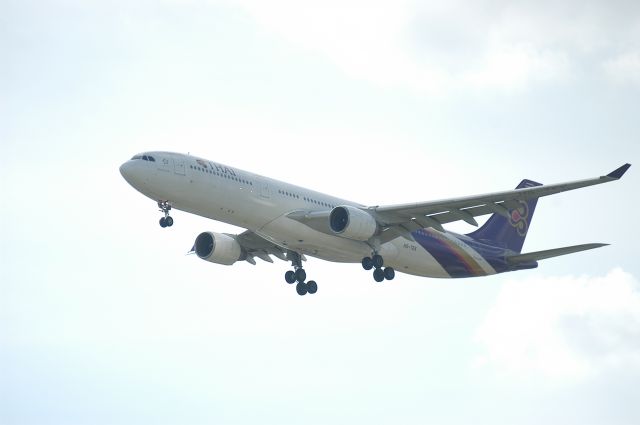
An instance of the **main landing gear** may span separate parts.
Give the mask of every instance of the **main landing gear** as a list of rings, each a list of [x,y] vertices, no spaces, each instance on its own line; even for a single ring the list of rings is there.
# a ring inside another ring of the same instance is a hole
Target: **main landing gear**
[[[173,224],[173,218],[169,215],[169,211],[170,211],[172,207],[168,201],[158,201],[158,206],[160,209],[160,211],[164,213],[164,217],[162,217],[159,221],[160,226],[163,228],[167,227],[171,227]]]
[[[296,287],[296,292],[301,296],[307,294],[316,294],[318,287],[316,282],[312,280],[305,283],[306,277],[306,273],[302,266],[301,258],[298,253],[288,253],[292,258],[292,264],[294,271],[290,270],[285,273],[285,281],[290,284],[297,282]]]
[[[374,269],[373,273],[373,277],[376,282],[381,282],[385,280],[392,280],[395,276],[395,270],[391,267],[387,267],[383,268],[384,262],[382,256],[375,254],[371,257],[363,257],[361,264],[365,270],[369,270]]]

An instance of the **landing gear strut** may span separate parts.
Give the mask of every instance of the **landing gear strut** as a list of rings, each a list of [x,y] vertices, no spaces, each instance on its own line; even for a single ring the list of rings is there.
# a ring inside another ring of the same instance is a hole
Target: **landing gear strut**
[[[383,268],[384,262],[383,258],[379,254],[375,253],[372,257],[364,257],[361,262],[362,266],[365,270],[369,270],[374,269],[373,273],[373,277],[376,282],[381,282],[385,280],[392,280],[395,276],[395,270],[391,267],[387,267]]]
[[[315,294],[318,288],[316,282],[312,280],[305,283],[306,277],[306,273],[302,266],[301,256],[297,253],[291,252],[288,254],[291,259],[294,270],[290,270],[285,273],[285,281],[290,284],[297,282],[296,287],[296,292],[301,296],[308,294]]]
[[[173,224],[173,218],[169,216],[169,211],[170,211],[172,207],[168,201],[158,201],[158,206],[160,209],[160,211],[164,213],[164,217],[162,217],[159,221],[160,226],[163,228],[167,227],[171,227]]]

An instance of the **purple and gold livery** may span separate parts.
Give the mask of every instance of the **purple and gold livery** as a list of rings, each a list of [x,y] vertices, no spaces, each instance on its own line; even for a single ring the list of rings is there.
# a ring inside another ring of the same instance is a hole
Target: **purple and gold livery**
[[[482,227],[475,231],[466,235],[461,235],[451,232],[440,232],[430,228],[418,230],[412,233],[415,239],[444,269],[450,277],[455,278],[483,276],[499,273],[537,267],[537,261],[510,264],[506,261],[507,257],[520,253],[526,237],[537,202],[537,197],[528,201],[519,201],[517,206],[509,211],[506,217],[499,214],[492,215]],[[540,183],[525,179],[515,189],[541,186]]]

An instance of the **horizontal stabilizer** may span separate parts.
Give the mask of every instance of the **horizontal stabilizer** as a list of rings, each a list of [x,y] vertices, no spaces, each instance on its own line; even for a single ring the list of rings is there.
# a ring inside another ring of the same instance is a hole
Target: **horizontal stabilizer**
[[[578,252],[597,248],[609,245],[608,244],[598,243],[591,243],[589,244],[585,244],[566,247],[547,250],[509,256],[506,259],[508,263],[515,264],[540,260],[560,256]]]

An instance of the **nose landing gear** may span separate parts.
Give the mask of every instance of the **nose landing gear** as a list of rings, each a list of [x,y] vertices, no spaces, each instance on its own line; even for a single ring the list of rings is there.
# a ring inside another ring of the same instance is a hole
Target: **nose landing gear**
[[[171,227],[173,224],[173,219],[169,214],[169,212],[172,208],[169,202],[170,201],[158,201],[158,206],[160,209],[160,211],[164,213],[164,217],[162,217],[159,221],[160,226],[163,228],[167,227]]]
[[[365,270],[369,270],[374,269],[373,273],[373,277],[376,282],[381,282],[385,280],[392,280],[395,276],[395,270],[391,267],[387,267],[383,268],[384,262],[383,258],[379,254],[375,253],[372,257],[364,257],[361,262],[362,266]]]
[[[296,292],[301,296],[308,294],[316,294],[318,287],[316,282],[312,280],[305,283],[306,277],[306,273],[302,266],[301,257],[298,253],[289,253],[288,255],[291,257],[294,270],[290,270],[285,273],[285,281],[290,284],[297,282],[296,287]]]

